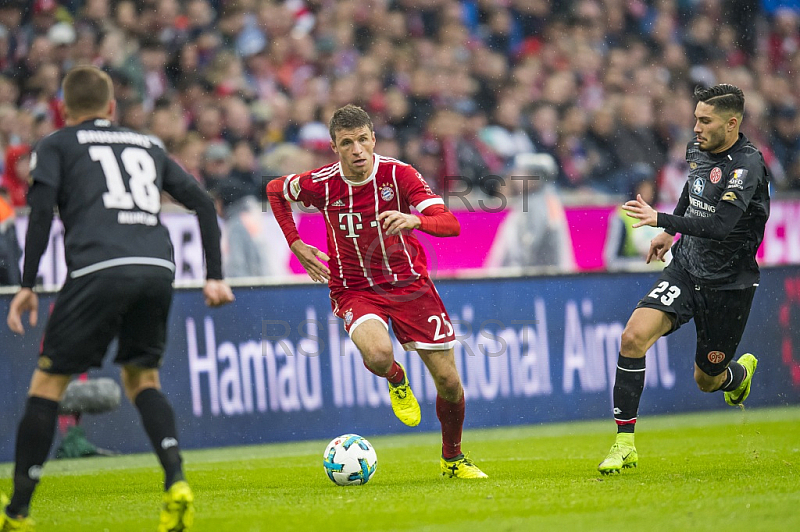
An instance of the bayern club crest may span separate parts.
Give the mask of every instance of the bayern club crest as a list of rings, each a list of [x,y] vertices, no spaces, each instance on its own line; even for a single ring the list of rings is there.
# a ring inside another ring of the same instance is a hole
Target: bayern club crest
[[[395,196],[395,193],[393,189],[390,185],[384,185],[380,190],[380,195],[382,200],[387,202],[392,200]]]
[[[722,172],[720,168],[719,167],[715,167],[711,170],[709,178],[711,182],[715,184],[719,182],[722,176]]]
[[[353,315],[354,317],[352,310],[348,309],[344,314],[344,318],[346,326],[350,326],[353,320]]]

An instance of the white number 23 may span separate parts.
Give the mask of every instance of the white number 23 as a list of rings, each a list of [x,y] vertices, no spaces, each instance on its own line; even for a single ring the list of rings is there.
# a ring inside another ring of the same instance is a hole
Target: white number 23
[[[647,295],[649,297],[660,300],[663,305],[670,306],[678,296],[680,296],[681,292],[680,288],[674,285],[670,286],[669,281],[663,281]],[[662,295],[666,290],[668,292]]]

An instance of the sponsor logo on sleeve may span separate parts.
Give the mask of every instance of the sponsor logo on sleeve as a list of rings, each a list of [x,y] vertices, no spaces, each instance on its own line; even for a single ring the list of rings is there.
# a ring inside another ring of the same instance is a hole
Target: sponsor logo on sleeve
[[[722,200],[724,201],[728,201],[732,202],[737,200],[737,196],[734,192],[730,191],[729,191],[722,195],[721,201]]]
[[[744,184],[744,180],[748,172],[746,169],[738,169],[733,172],[727,184],[727,188],[732,188],[742,190]]]
[[[290,193],[292,197],[297,198],[299,197],[299,194],[301,190],[300,180],[298,178],[294,178],[290,183]]]

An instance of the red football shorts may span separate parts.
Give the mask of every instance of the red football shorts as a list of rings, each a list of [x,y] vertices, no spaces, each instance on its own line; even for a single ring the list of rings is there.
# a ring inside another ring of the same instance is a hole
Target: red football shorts
[[[370,319],[379,319],[388,330],[389,320],[396,337],[406,350],[447,350],[455,345],[456,339],[451,321],[440,297],[431,279],[426,277],[415,280],[407,286],[384,289],[377,287],[361,290],[341,289],[331,294],[333,313],[344,321],[346,331],[351,335],[358,326]]]

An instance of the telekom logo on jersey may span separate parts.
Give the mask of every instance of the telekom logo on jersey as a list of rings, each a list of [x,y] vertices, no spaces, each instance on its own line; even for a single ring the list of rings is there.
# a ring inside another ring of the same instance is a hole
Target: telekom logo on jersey
[[[361,223],[362,217],[362,213],[350,212],[348,213],[339,213],[339,223],[340,221],[339,229],[347,232],[344,236],[347,238],[359,238],[359,234],[355,231],[359,231],[363,229],[363,224]],[[376,228],[379,224],[378,220],[374,220],[369,223],[371,228]]]
[[[362,217],[362,213],[352,212],[346,213],[339,213],[339,228],[343,231],[348,231],[344,236],[348,238],[357,238],[360,236],[355,232],[363,229],[363,224],[361,223]],[[370,226],[377,227],[377,221],[373,221]]]

